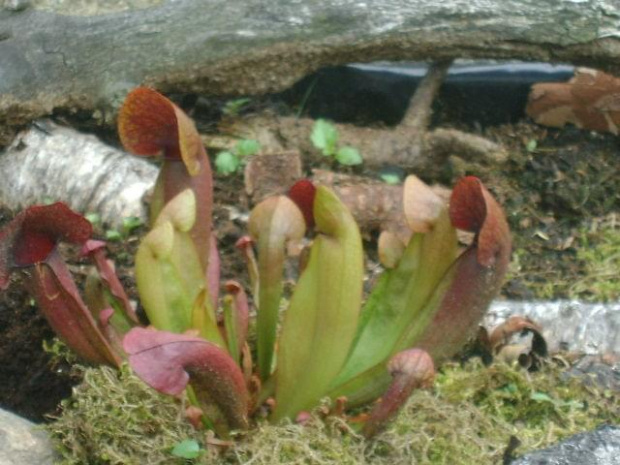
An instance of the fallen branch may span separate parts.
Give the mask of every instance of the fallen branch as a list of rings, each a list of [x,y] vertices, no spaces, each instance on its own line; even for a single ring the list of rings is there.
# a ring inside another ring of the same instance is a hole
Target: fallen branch
[[[51,201],[63,201],[73,209],[83,213],[98,213],[105,224],[114,227],[120,227],[124,218],[134,216],[146,221],[146,202],[157,175],[157,168],[148,162],[106,145],[93,136],[79,133],[72,129],[58,126],[49,122],[41,121],[19,136],[6,152],[0,154],[0,205],[16,211],[30,205],[47,203]]]

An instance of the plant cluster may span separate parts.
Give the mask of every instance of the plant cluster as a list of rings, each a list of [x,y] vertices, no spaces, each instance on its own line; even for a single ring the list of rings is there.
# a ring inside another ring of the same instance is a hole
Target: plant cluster
[[[476,177],[464,177],[455,186],[448,206],[414,175],[404,183],[404,214],[411,231],[405,236],[383,231],[378,243],[379,256],[385,269],[371,293],[363,299],[364,261],[360,231],[348,209],[329,188],[301,180],[286,194],[265,199],[251,211],[248,236],[237,243],[248,264],[253,301],[256,306],[256,347],[249,348],[250,305],[244,289],[237,281],[227,281],[220,287],[220,263],[212,226],[212,176],[209,160],[193,122],[176,106],[152,89],[138,88],[129,94],[119,114],[119,134],[125,148],[138,156],[158,156],[163,160],[150,207],[150,229],[139,246],[135,260],[136,287],[151,326],[143,327],[105,254],[105,243],[91,239],[91,223],[62,203],[31,207],[18,215],[0,234],[0,289],[7,288],[12,272],[21,272],[24,283],[61,339],[85,361],[119,367],[126,360],[138,377],[158,391],[175,396],[185,393],[189,402],[186,414],[192,424],[213,429],[221,438],[248,427],[253,416],[264,415],[272,422],[289,419],[302,422],[326,397],[332,399],[335,413],[380,399],[368,413],[357,417],[355,423],[366,437],[374,436],[395,415],[416,388],[427,386],[433,381],[435,364],[451,356],[462,347],[499,290],[510,259],[510,235],[502,209]],[[97,268],[82,297],[58,250],[58,242],[78,243]],[[300,261],[301,274],[282,317],[283,271],[291,246],[309,234],[313,241]],[[473,241],[462,253],[457,244],[456,228],[476,233]]]

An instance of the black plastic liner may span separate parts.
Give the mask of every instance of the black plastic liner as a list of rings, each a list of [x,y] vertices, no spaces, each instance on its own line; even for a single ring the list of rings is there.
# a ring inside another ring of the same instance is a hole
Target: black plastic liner
[[[428,65],[420,63],[376,63],[372,64],[356,64],[322,69],[298,82],[294,87],[280,95],[288,104],[298,107],[302,115],[317,118],[327,118],[335,121],[362,124],[373,124],[382,123],[390,126],[398,124],[405,112],[410,98],[426,71]],[[531,85],[538,82],[557,82],[566,81],[572,77],[574,68],[570,66],[541,63],[510,62],[503,63],[476,62],[472,63],[458,63],[452,66],[435,102],[433,124],[464,124],[471,127],[513,123],[525,117],[524,110]]]

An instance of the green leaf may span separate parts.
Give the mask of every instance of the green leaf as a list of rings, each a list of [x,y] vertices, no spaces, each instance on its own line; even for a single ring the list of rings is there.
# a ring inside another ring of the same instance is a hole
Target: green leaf
[[[526,150],[531,153],[536,151],[538,144],[537,140],[535,139],[531,139],[527,142],[526,146]]]
[[[233,297],[227,294],[222,300],[222,304],[224,320],[224,325],[226,332],[226,339],[228,343],[228,350],[231,356],[235,361],[239,362],[240,352],[238,330],[235,317],[233,305]]]
[[[257,153],[261,149],[260,144],[256,140],[248,139],[243,139],[236,144],[235,150],[236,154],[240,157],[245,157],[253,155]]]
[[[429,304],[439,284],[446,279],[446,274],[457,256],[457,237],[446,207],[440,203],[429,188],[412,177],[405,185],[404,204],[408,220],[420,231],[427,229],[428,233],[414,233],[395,267],[384,272],[365,304],[354,345],[344,367],[332,386],[333,390],[330,394],[336,397],[343,395],[348,397],[350,405],[369,400],[381,394],[379,389],[390,380],[383,368],[388,359],[397,352],[412,347],[432,319],[434,307]],[[383,380],[372,387],[377,372]],[[412,205],[408,199],[413,196],[420,201]],[[358,391],[360,385],[368,385],[364,392]],[[382,370],[374,370],[378,365]]]
[[[106,230],[105,233],[105,237],[107,241],[112,241],[110,242],[118,241],[122,240],[122,234],[117,230]]]
[[[530,399],[539,402],[547,402],[554,403],[554,400],[546,393],[537,391],[530,394]]]
[[[321,151],[324,156],[334,156],[336,153],[336,148],[339,137],[336,127],[331,123],[322,119],[318,119],[314,124],[311,136],[311,140],[314,146]]]
[[[226,344],[219,329],[214,309],[210,297],[206,288],[201,290],[193,303],[191,317],[191,328],[198,331],[200,336],[208,341],[212,342],[222,348],[226,348]]]
[[[276,407],[272,420],[278,420],[285,417],[293,418],[299,411],[313,409],[326,394],[331,383],[342,367],[354,339],[359,317],[364,272],[362,243],[359,229],[350,212],[333,191],[323,185],[316,189],[314,213],[318,233],[311,248],[308,263],[299,280],[284,318],[279,344],[278,367],[276,374]]]
[[[171,454],[177,457],[189,460],[198,458],[200,456],[205,452],[200,446],[196,440],[189,439],[180,442],[175,445],[171,451]]]
[[[384,182],[389,185],[396,185],[401,184],[402,180],[401,177],[396,174],[392,173],[384,173],[380,175],[380,179]]]
[[[242,108],[248,104],[252,100],[249,98],[239,98],[227,102],[222,109],[223,113],[229,116],[237,116]]]
[[[90,212],[92,213],[86,213],[85,217],[93,226],[101,223],[101,216],[97,213]]]
[[[291,240],[300,240],[305,234],[305,220],[300,210],[292,200],[285,196],[277,196],[267,198],[256,206],[251,212],[248,225],[251,236],[256,242],[258,247],[259,288],[257,318],[258,360],[260,374],[263,381],[267,379],[271,372],[280,304],[283,287],[282,278],[286,255],[286,243]]]
[[[227,175],[235,173],[241,165],[239,158],[237,155],[229,151],[224,151],[219,153],[216,157],[215,163],[216,169],[219,174]]]
[[[196,198],[191,190],[187,189],[176,196],[162,210],[153,228],[143,239],[136,254],[135,265],[136,282],[142,304],[152,325],[159,329],[182,333],[191,327],[192,316],[196,299],[205,286],[205,275],[196,246],[190,234],[196,217]]]
[[[143,225],[143,221],[139,218],[134,216],[130,217],[123,218],[122,222],[123,232],[128,235],[136,229]]]
[[[405,337],[408,342],[414,342],[417,335],[421,334],[432,317],[431,309],[427,304],[436,288],[455,258],[457,243],[455,230],[451,225],[445,210],[431,233],[413,235],[397,267],[384,272],[368,299],[364,307],[354,347],[343,369],[333,387],[342,384],[344,391],[335,396],[346,395],[352,403],[358,403],[353,397],[355,389],[356,383],[348,384],[356,377],[368,378],[364,375],[376,366],[383,367],[388,358],[404,348],[413,346],[400,342]],[[380,395],[379,391],[367,393],[370,398]],[[381,389],[385,384],[377,383],[376,390]],[[384,383],[390,382],[386,371]],[[363,398],[359,402],[364,402],[369,399]]]
[[[362,157],[358,150],[352,147],[348,146],[343,147],[339,148],[335,156],[336,159],[340,164],[348,166],[360,165],[363,161]]]

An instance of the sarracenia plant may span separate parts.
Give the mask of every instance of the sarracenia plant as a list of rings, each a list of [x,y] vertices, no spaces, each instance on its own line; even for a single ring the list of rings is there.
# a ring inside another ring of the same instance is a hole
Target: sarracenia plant
[[[377,246],[385,270],[368,296],[363,296],[364,256],[359,229],[349,210],[331,189],[301,180],[287,194],[268,198],[251,210],[248,236],[237,242],[248,264],[253,301],[256,307],[256,347],[249,348],[250,307],[243,286],[231,280],[224,284],[225,295],[219,298],[219,258],[211,229],[212,183],[208,158],[192,121],[176,106],[152,89],[138,88],[129,94],[119,114],[119,130],[124,147],[138,155],[158,156],[163,159],[151,208],[151,229],[140,244],[134,264],[140,300],[151,325],[142,328],[104,251],[104,243],[90,240],[91,224],[62,204],[32,207],[17,216],[0,234],[0,288],[7,288],[11,272],[20,271],[27,286],[57,334],[87,362],[119,365],[125,358],[140,378],[159,391],[173,395],[185,392],[192,406],[188,411],[191,422],[212,427],[225,437],[231,429],[247,428],[254,412],[268,410],[271,421],[301,418],[327,397],[335,401],[339,410],[382,399],[363,420],[362,431],[367,437],[376,434],[396,413],[414,389],[430,384],[434,375],[434,365],[455,354],[474,330],[501,285],[510,257],[510,235],[502,209],[476,177],[464,177],[455,186],[448,206],[415,175],[405,180],[403,206],[410,234],[382,232]],[[88,278],[84,303],[56,247],[60,240],[83,245],[83,254],[94,260],[98,274]],[[301,260],[299,278],[290,296],[284,293],[282,281],[289,250],[310,231],[311,244]],[[461,252],[457,243],[456,228],[475,233],[472,243]]]

